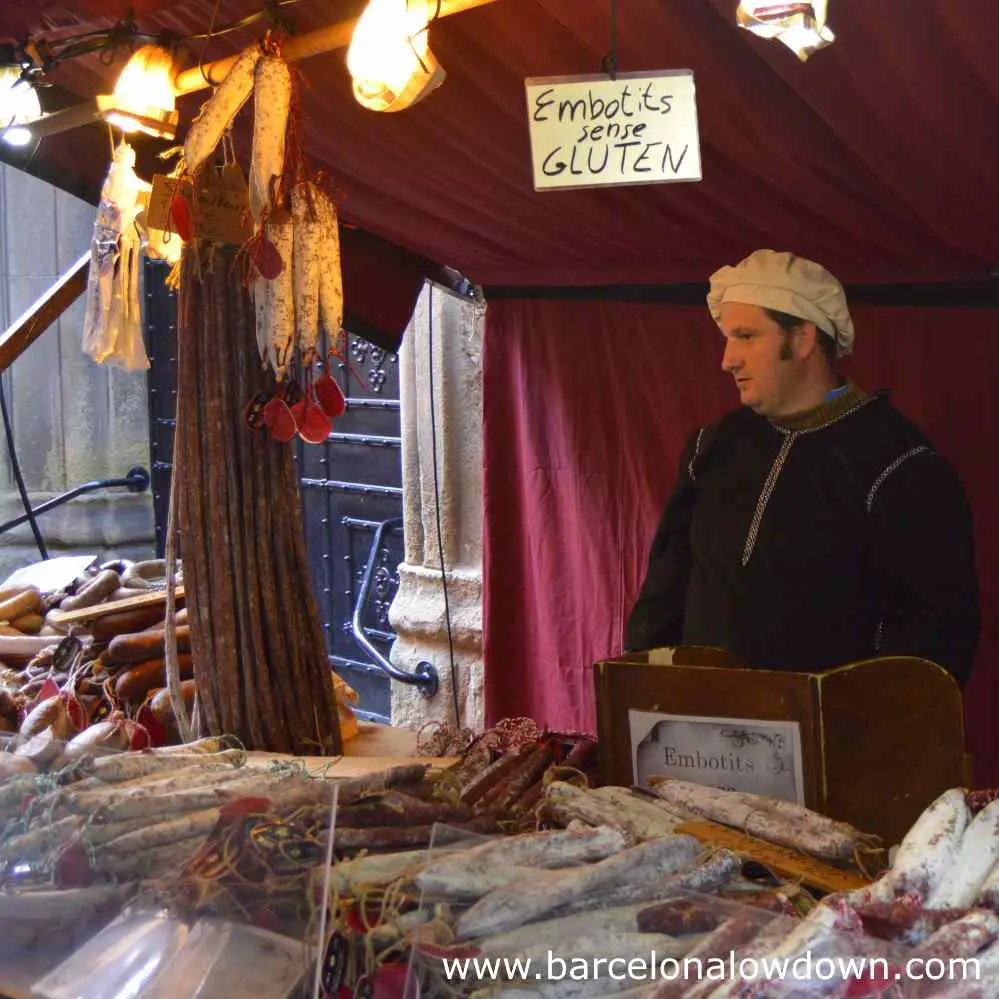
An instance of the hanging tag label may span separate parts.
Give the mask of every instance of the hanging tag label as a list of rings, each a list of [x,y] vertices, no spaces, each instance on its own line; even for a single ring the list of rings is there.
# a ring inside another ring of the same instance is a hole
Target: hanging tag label
[[[563,189],[697,181],[702,179],[694,80],[691,70],[674,70],[655,73],[618,74],[613,80],[604,74],[566,77],[530,78],[525,81],[535,190]]]
[[[252,229],[248,222],[248,192],[245,182],[239,187],[234,173],[230,172],[223,177],[210,170],[205,170],[198,178],[197,205],[193,212],[192,223],[195,235],[201,240],[241,246],[252,234]],[[176,188],[176,180],[164,175],[154,175],[146,223],[151,229],[176,231],[176,227],[170,224],[170,208]]]

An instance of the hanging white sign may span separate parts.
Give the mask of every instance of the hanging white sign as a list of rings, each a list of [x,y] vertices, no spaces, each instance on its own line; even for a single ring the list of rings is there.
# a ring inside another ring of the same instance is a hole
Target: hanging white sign
[[[651,73],[625,73],[612,79],[605,74],[565,77],[529,78],[525,82],[535,190],[699,181],[702,177],[694,78],[691,70],[676,70]]]

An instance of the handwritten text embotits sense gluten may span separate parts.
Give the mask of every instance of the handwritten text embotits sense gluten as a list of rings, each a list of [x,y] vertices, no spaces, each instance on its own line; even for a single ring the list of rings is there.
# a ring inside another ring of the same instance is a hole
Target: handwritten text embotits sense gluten
[[[575,140],[569,149],[560,144],[546,154],[542,168],[547,176],[557,176],[567,169],[575,176],[600,175],[612,165],[612,150],[617,171],[621,174],[658,172],[677,176],[689,149],[689,142],[677,151],[670,144],[645,136],[649,122],[629,120],[650,114],[668,115],[672,109],[673,96],[669,94],[653,95],[654,84],[648,83],[639,94],[633,94],[628,86],[623,87],[620,98],[604,100],[588,89],[584,98],[555,100],[553,87],[543,91],[535,98],[534,121],[543,122],[555,115],[560,123],[568,122],[579,125]]]
[[[701,179],[692,80],[686,76],[609,81],[605,78],[589,84],[553,82],[528,88],[531,133],[536,187],[591,186]]]

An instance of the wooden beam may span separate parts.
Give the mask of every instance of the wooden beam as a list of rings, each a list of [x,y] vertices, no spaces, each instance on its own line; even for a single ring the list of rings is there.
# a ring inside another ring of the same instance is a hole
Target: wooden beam
[[[12,323],[0,337],[0,374],[4,371],[68,309],[86,290],[91,256],[89,248],[61,278],[16,320]]]
[[[100,120],[100,112],[95,101],[90,100],[49,113],[32,122],[28,126],[33,138],[40,139],[79,127],[85,126]]]
[[[283,44],[282,53],[288,61],[297,61],[345,48],[349,45],[357,19],[351,18],[300,36],[290,38]],[[175,88],[178,95],[195,92],[220,83],[239,55],[235,55],[201,66],[195,66],[180,72],[175,81]],[[494,2],[496,0],[441,0],[440,17],[445,17]]]
[[[123,598],[71,611],[62,611],[55,609],[48,612],[51,617],[51,624],[64,625],[85,621],[92,621],[118,612],[141,609],[166,603],[166,588],[148,591],[138,591],[134,597]],[[185,598],[185,590],[182,583],[174,586],[175,598],[179,600]]]

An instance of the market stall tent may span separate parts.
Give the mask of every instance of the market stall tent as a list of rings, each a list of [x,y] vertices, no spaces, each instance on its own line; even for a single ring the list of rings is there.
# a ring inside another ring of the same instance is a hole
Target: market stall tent
[[[634,0],[619,6],[618,57],[621,70],[692,69],[696,80],[704,176],[703,183],[536,195],[531,176],[523,81],[526,77],[598,72],[610,36],[609,0],[498,0],[434,24],[431,45],[449,75],[440,90],[403,114],[376,114],[354,101],[342,51],[301,62],[307,147],[317,163],[330,171],[341,191],[346,221],[435,261],[454,266],[482,285],[591,285],[699,282],[717,265],[764,244],[780,244],[822,260],[846,282],[939,280],[988,276],[999,255],[999,234],[983,215],[996,198],[999,133],[992,127],[999,93],[992,42],[999,11],[976,0],[839,0],[830,7],[837,41],[802,65],[787,49],[735,27],[735,0]],[[49,23],[63,33],[108,26],[127,12],[123,0],[70,0],[50,7],[5,1],[0,6],[4,35],[45,34]],[[182,35],[206,31],[211,10],[192,0],[148,0],[135,6],[143,30],[166,28]],[[96,128],[92,155],[84,155],[79,131],[47,140],[41,152],[96,188],[106,167],[106,136]],[[90,56],[58,66],[52,78],[79,96],[108,92],[120,68]],[[301,34],[363,6],[303,0],[284,9]],[[221,0],[215,22],[224,26],[263,6],[253,0]],[[225,56],[260,33],[260,25],[209,44],[207,59]],[[203,93],[180,101],[182,124],[198,109]],[[205,48],[193,41],[192,62]]]
[[[991,612],[999,595],[999,534],[991,510],[997,475],[989,442],[999,431],[994,385],[999,349],[999,315],[989,281],[999,255],[999,130],[999,86],[993,51],[999,8],[973,0],[838,0],[829,6],[836,42],[802,64],[786,49],[735,27],[735,0],[633,0],[619,6],[617,59],[622,70],[691,69],[695,75],[704,179],[698,183],[539,194],[533,190],[524,94],[527,77],[597,72],[610,44],[610,4],[607,0],[500,0],[433,24],[431,45],[449,75],[440,90],[402,114],[378,115],[354,102],[342,51],[301,62],[306,146],[337,184],[343,220],[371,252],[345,250],[348,310],[399,337],[420,280],[433,266],[451,266],[485,289],[489,306],[485,367],[486,657],[490,714],[528,713],[556,725],[591,723],[589,662],[619,652],[623,618],[640,580],[645,550],[670,484],[681,442],[696,426],[736,402],[722,377],[711,322],[696,301],[708,273],[764,245],[819,259],[851,287],[906,284],[857,309],[858,351],[850,372],[870,387],[892,387],[896,403],[924,427],[964,477],[976,518],[984,622],[980,656],[968,698],[971,741],[982,775],[990,778],[999,747],[990,722],[999,702],[993,664],[999,643]],[[43,36],[109,26],[126,11],[117,0],[83,0],[48,6],[6,1],[0,7],[6,34]],[[77,190],[95,193],[107,163],[107,135],[93,128],[48,139],[30,161]],[[142,27],[188,34],[207,30],[205,3],[147,0],[135,6]],[[52,79],[81,98],[106,91],[118,69],[90,56],[56,67]],[[362,8],[303,0],[285,10],[301,33]],[[193,46],[194,57],[217,58],[250,41],[259,27]],[[220,0],[216,23],[231,24],[261,6],[246,0]],[[181,121],[190,120],[202,98],[194,94],[180,102]],[[933,285],[937,305],[909,309]],[[525,613],[521,583],[536,580]],[[693,293],[660,292],[694,284]]]

